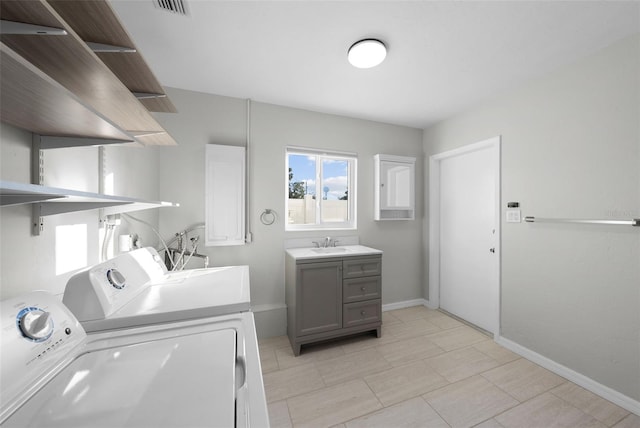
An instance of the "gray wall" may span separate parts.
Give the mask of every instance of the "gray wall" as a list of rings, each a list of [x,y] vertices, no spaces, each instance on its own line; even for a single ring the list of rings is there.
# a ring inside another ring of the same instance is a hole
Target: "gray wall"
[[[210,255],[212,266],[250,264],[252,303],[257,310],[258,328],[261,335],[285,334],[286,325],[284,306],[284,239],[304,237],[360,235],[360,243],[384,250],[383,275],[383,304],[422,298],[422,226],[423,186],[419,180],[416,190],[418,211],[416,221],[374,222],[373,217],[373,156],[377,153],[414,156],[418,159],[416,175],[422,177],[422,130],[330,115],[254,102],[251,109],[251,120],[249,220],[254,242],[248,245],[233,247],[202,247],[198,250]],[[161,150],[160,158],[160,193],[164,199],[181,203],[180,208],[160,210],[160,230],[167,236],[204,221],[204,156],[206,144],[246,145],[247,131],[247,102],[243,100],[176,89],[167,87],[168,94],[178,109],[178,114],[161,114],[156,117],[178,142],[180,146]],[[284,232],[285,151],[287,145],[355,152],[358,156],[358,208],[358,230],[335,232]],[[263,225],[258,218],[267,207],[278,213],[278,221],[270,226]]]
[[[385,250],[383,272],[385,284],[382,302],[389,303],[421,298],[423,280],[422,259],[422,209],[417,209],[416,221],[378,222],[373,221],[373,154],[380,153],[414,156],[418,159],[416,175],[422,177],[422,130],[293,109],[253,102],[251,127],[249,220],[254,243],[237,247],[200,247],[198,251],[211,256],[211,266],[248,264],[251,268],[253,305],[256,309],[260,336],[284,334],[286,327],[284,304],[284,239],[325,236],[327,232],[284,232],[285,146],[292,145],[356,152],[358,156],[358,231],[329,232],[332,236],[359,235],[362,244]],[[169,94],[180,112],[176,114],[156,114],[157,118],[178,141],[179,146],[157,148],[107,147],[105,172],[98,171],[98,148],[62,149],[45,152],[45,185],[98,193],[99,176],[114,173],[114,194],[151,200],[164,200],[181,203],[179,208],[166,208],[130,213],[157,228],[165,240],[170,240],[176,232],[204,222],[204,155],[206,143],[245,145],[247,134],[247,102],[243,100],[168,88]],[[71,273],[56,275],[56,225],[87,224],[87,265],[99,263],[100,247],[100,230],[98,210],[46,217],[44,233],[40,236],[31,236],[31,207],[25,205],[1,208],[0,297],[5,298],[40,288],[60,295]],[[3,124],[0,135],[1,179],[30,183],[31,133]],[[124,218],[114,235],[133,233],[140,235],[144,245],[158,246],[158,239],[149,227]],[[274,209],[279,217],[274,225],[266,226],[259,222],[260,213],[266,208]],[[419,180],[416,189],[417,208],[422,208],[424,188]],[[197,259],[190,267],[199,267]]]
[[[502,136],[502,295],[501,330],[504,337],[612,388],[636,400],[640,400],[640,229],[618,226],[530,224],[504,223],[504,212],[507,201],[520,201],[523,216],[617,219],[640,217],[640,38],[635,36],[615,44],[591,57],[480,107],[429,128],[424,132],[424,149],[428,156],[498,135]]]
[[[86,253],[86,264],[91,265],[99,262],[100,248],[99,236],[100,232],[99,215],[97,210],[57,215],[45,217],[43,234],[34,237],[31,232],[31,205],[0,207],[0,298],[4,299],[33,290],[44,290],[57,294],[62,294],[67,281],[73,272],[56,274],[56,258],[63,255],[56,253],[56,227],[67,225],[86,225],[87,239],[83,249]],[[150,200],[158,200],[157,171],[157,148],[106,147],[105,173],[113,173],[114,194]],[[44,157],[45,185],[89,192],[98,192],[99,175],[97,147],[58,149],[45,151]],[[28,132],[3,123],[0,128],[0,177],[4,180],[31,183],[30,163],[32,134]],[[116,234],[138,233],[145,244],[156,246],[157,239],[151,230],[134,225],[133,230],[124,219]],[[134,214],[156,226],[158,219],[158,210],[147,210]]]

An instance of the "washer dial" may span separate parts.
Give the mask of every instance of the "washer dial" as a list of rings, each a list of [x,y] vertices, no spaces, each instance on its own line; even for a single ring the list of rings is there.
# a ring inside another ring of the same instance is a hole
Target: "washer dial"
[[[126,280],[124,276],[117,269],[113,268],[113,269],[108,270],[106,275],[109,282],[114,288],[118,289],[122,289],[124,288],[126,284]]]
[[[50,313],[36,307],[28,307],[23,309],[18,313],[16,321],[18,327],[23,336],[28,339],[35,342],[41,342],[46,340],[53,334],[53,321],[51,318]]]

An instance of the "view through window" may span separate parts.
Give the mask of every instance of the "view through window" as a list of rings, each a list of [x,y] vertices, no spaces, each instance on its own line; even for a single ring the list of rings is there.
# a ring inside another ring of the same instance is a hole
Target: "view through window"
[[[355,175],[356,159],[355,155],[349,155],[333,153],[316,152],[308,150],[287,149],[287,176],[288,180],[287,211],[287,230],[304,229],[337,228],[355,228]]]

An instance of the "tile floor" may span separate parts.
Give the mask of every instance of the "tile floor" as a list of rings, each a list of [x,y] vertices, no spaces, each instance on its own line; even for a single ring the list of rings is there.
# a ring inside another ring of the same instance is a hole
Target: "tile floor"
[[[481,333],[438,311],[418,306],[383,313],[383,334],[381,338],[370,335],[355,337],[329,343],[304,347],[299,357],[294,357],[286,335],[259,341],[263,375],[272,427],[338,427],[342,428],[449,427],[510,428],[593,427],[640,428],[640,418],[549,371],[503,348]]]

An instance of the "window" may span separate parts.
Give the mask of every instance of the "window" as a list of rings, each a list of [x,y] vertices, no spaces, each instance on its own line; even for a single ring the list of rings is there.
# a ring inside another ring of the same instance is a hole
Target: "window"
[[[287,176],[286,203],[286,209],[287,217],[286,230],[350,229],[356,229],[356,167],[357,159],[355,154],[319,151],[297,148],[287,148],[286,155],[286,172]]]

